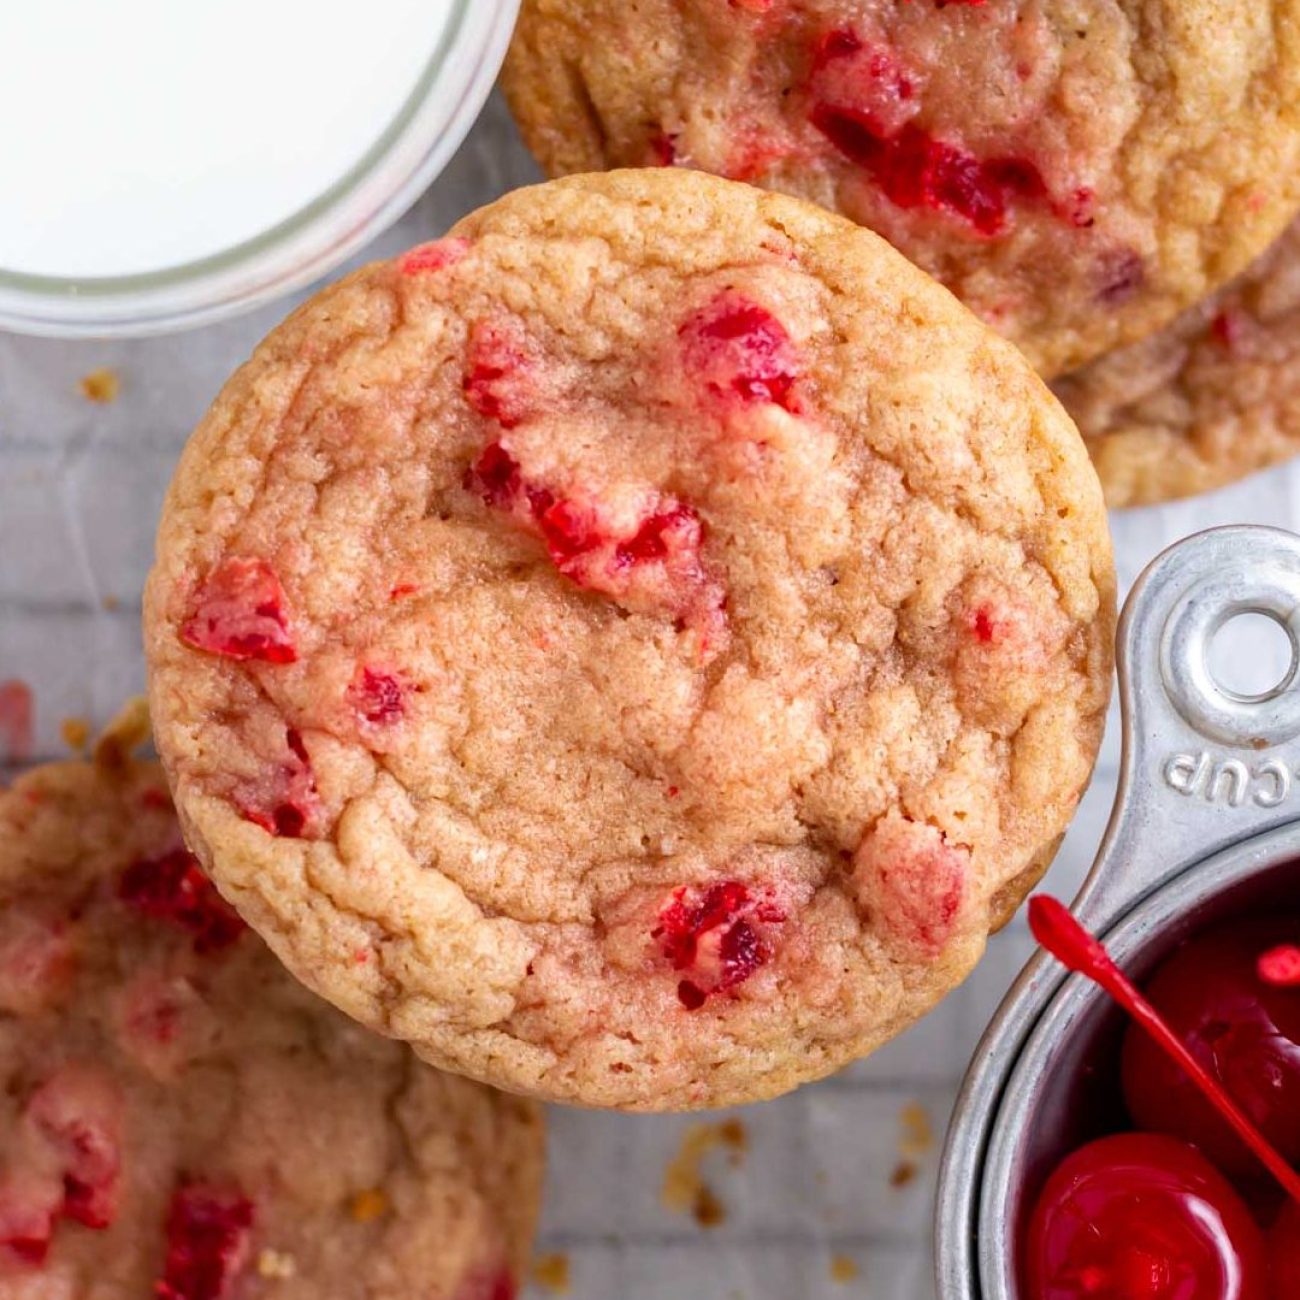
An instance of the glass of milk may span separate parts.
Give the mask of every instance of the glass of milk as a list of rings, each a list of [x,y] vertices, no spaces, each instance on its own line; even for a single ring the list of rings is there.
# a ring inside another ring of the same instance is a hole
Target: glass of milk
[[[153,333],[214,320],[300,286],[330,270],[401,215],[449,160],[482,107],[505,53],[520,0],[9,0],[0,4],[0,328],[62,336]]]

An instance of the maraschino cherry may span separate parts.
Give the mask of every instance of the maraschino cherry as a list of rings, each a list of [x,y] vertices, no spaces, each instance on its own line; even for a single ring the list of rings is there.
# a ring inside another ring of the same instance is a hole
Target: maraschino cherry
[[[1043,1190],[1031,1220],[1024,1255],[1025,1281],[1031,1300],[1269,1300],[1264,1241],[1245,1204],[1221,1174],[1192,1145],[1161,1135],[1132,1133],[1102,1138],[1073,1153],[1060,1165]]]
[[[1300,919],[1268,918],[1229,922],[1191,940],[1162,965],[1145,988],[1146,995],[1198,1061],[1215,1077],[1286,1160],[1300,1163],[1300,991],[1280,985],[1261,974],[1260,960],[1283,950],[1282,941],[1300,934]],[[1122,1057],[1123,1090],[1129,1113],[1138,1128],[1191,1140],[1226,1174],[1258,1175],[1259,1163],[1181,1068],[1171,1061],[1136,1024],[1127,1032]]]
[[[1296,1300],[1300,1295],[1300,1206],[1293,1202],[1286,1202],[1268,1235],[1267,1243],[1273,1288],[1273,1300]]]
[[[1037,939],[1070,969],[1083,974],[1109,993],[1206,1101],[1284,1188],[1294,1203],[1281,1217],[1267,1249],[1244,1201],[1195,1146],[1164,1134],[1124,1134],[1102,1139],[1070,1155],[1044,1187],[1022,1246],[1028,1300],[1297,1300],[1300,1290],[1291,1289],[1285,1270],[1300,1260],[1300,1177],[1226,1091],[1218,1074],[1202,1062],[1060,902],[1040,896],[1030,902],[1030,924]],[[1259,963],[1267,947],[1253,947],[1248,965],[1266,985],[1273,982],[1269,962]]]

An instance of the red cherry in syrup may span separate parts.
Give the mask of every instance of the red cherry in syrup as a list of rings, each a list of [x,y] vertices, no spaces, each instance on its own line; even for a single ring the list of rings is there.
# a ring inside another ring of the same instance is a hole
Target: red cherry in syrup
[[[1283,1206],[1269,1234],[1267,1243],[1273,1291],[1271,1300],[1296,1300],[1300,1295],[1300,1206],[1288,1200]]]
[[[1259,957],[1300,933],[1300,917],[1234,920],[1194,937],[1158,968],[1144,992],[1198,1061],[1224,1088],[1289,1163],[1300,1164],[1300,989],[1272,985],[1259,976]],[[1262,1167],[1185,1074],[1138,1026],[1128,1029],[1121,1065],[1124,1096],[1135,1125],[1195,1142],[1218,1167],[1230,1175],[1259,1176]]]
[[[1024,1300],[1269,1300],[1265,1243],[1244,1202],[1218,1171],[1193,1146],[1163,1135],[1135,1134],[1108,1136],[1077,1150],[1063,1161],[1044,1187],[1031,1219],[1023,1250]]]

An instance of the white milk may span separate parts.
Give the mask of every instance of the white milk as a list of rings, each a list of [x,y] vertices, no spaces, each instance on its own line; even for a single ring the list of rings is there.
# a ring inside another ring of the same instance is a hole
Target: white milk
[[[0,0],[0,271],[83,279],[156,271],[214,255],[266,232],[313,202],[359,163],[399,114],[434,54],[450,20],[454,0]]]

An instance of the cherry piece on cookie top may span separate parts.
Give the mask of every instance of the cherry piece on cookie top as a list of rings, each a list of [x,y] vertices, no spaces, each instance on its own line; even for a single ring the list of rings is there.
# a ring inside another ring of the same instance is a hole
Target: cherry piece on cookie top
[[[771,928],[786,921],[786,914],[773,898],[753,891],[741,881],[720,882],[706,888],[684,887],[675,890],[660,912],[658,922],[651,935],[676,972],[685,974],[678,987],[678,996],[683,1006],[692,1011],[700,1009],[711,995],[733,989],[750,978],[772,956]]]
[[[266,560],[231,556],[220,563],[199,586],[193,598],[190,615],[181,629],[181,639],[193,648],[236,661],[259,661],[280,665],[295,663],[298,655],[289,631],[285,595],[278,577]]]
[[[721,294],[681,325],[680,334],[684,360],[688,373],[716,399],[736,401],[743,404],[770,403],[791,410],[800,369],[797,353],[785,327],[767,308],[731,289]]]
[[[1194,1146],[1165,1136],[1133,1133],[1104,1137],[1073,1153],[1055,1170],[1039,1196],[1025,1237],[1022,1255],[1025,1300],[1270,1300],[1263,1238],[1242,1198]]]
[[[640,490],[621,495],[616,505],[590,493],[563,495],[525,476],[520,464],[501,441],[488,446],[464,476],[464,485],[492,508],[506,512],[518,524],[540,536],[556,569],[579,587],[605,595],[630,612],[668,615],[703,634],[707,650],[718,650],[726,633],[725,598],[720,586],[706,572],[701,555],[705,526],[694,509],[670,497]]]
[[[236,792],[236,802],[244,818],[278,838],[293,839],[309,838],[319,825],[321,805],[309,752],[300,732],[293,727],[285,730],[285,751],[279,762],[259,782],[243,784]]]
[[[236,1190],[192,1181],[175,1189],[166,1220],[166,1256],[163,1271],[154,1291],[159,1300],[228,1300],[235,1282],[250,1258],[250,1240],[255,1216],[253,1203]]]

